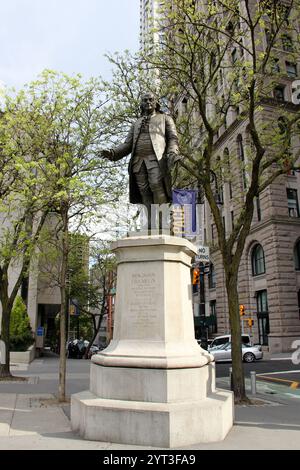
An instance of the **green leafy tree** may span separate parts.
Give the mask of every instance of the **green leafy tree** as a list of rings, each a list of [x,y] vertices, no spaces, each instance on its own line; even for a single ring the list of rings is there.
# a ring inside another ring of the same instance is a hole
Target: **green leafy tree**
[[[80,76],[72,77],[51,71],[44,71],[36,81],[30,84],[27,90],[26,101],[29,106],[29,117],[36,117],[36,123],[29,125],[30,133],[28,138],[32,144],[31,149],[42,155],[47,162],[45,173],[48,188],[51,193],[47,201],[51,217],[43,234],[43,239],[40,244],[40,249],[45,258],[52,245],[55,260],[54,281],[59,288],[61,300],[60,323],[60,347],[59,400],[65,401],[66,363],[66,321],[69,302],[69,259],[71,251],[70,236],[71,232],[91,237],[108,211],[108,205],[117,204],[124,187],[119,175],[118,166],[111,166],[98,157],[98,151],[106,140],[107,114],[104,110],[105,99],[99,81],[93,78],[84,83]],[[28,132],[24,125],[24,133]]]
[[[38,152],[34,152],[27,135],[24,131],[24,126],[28,119],[23,106],[24,96],[21,92],[18,96],[6,96],[4,112],[0,119],[0,147],[1,151],[0,166],[0,217],[1,221],[0,234],[0,293],[1,315],[1,339],[5,346],[5,361],[0,366],[0,377],[10,376],[9,352],[10,338],[10,319],[12,307],[24,279],[29,276],[30,264],[35,254],[37,243],[49,210],[46,201],[49,195],[45,177],[40,172],[41,168],[45,169],[47,162]],[[32,123],[30,121],[28,131],[29,133]],[[14,277],[10,276],[11,271],[15,273]]]
[[[92,257],[93,263],[90,272],[90,286],[89,307],[88,312],[93,325],[93,334],[86,352],[86,357],[88,356],[89,350],[96,338],[100,330],[105,314],[108,315],[109,305],[109,298],[112,294],[112,291],[116,284],[116,257],[112,254],[107,242],[98,242],[93,247]],[[108,338],[109,341],[112,338]]]
[[[10,350],[15,351],[25,351],[34,343],[34,339],[32,331],[30,324],[30,320],[27,311],[26,306],[24,302],[20,296],[17,296],[15,300],[13,308],[11,313],[10,324]]]

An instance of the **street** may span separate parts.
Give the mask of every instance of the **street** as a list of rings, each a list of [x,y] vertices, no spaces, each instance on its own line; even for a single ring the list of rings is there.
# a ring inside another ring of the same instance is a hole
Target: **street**
[[[299,373],[298,377],[300,382],[300,365],[293,364],[291,360],[266,360],[262,359],[264,360],[259,360],[252,363],[244,363],[244,371],[246,377],[250,377],[250,372],[254,370],[257,374],[270,373],[281,371],[298,371]],[[224,377],[229,375],[229,369],[232,365],[231,362],[222,363],[218,362],[216,365],[216,377]]]
[[[46,353],[44,357],[39,358],[34,361],[28,366],[23,365],[13,366],[12,370],[14,375],[30,376],[30,383],[0,383],[0,393],[7,393],[13,390],[14,392],[27,394],[36,393],[49,393],[56,394],[58,389],[58,356],[52,353]],[[276,383],[289,387],[294,384],[293,389],[298,388],[300,383],[300,366],[292,363],[291,359],[287,359],[283,360],[260,360],[249,364],[244,362],[245,377],[249,380],[251,371],[255,371],[257,375],[257,380],[268,381],[269,384]],[[68,395],[89,389],[89,376],[90,360],[78,359],[67,359],[67,395]],[[216,378],[229,378],[230,361],[225,363],[216,363]],[[295,383],[298,384],[296,388]]]

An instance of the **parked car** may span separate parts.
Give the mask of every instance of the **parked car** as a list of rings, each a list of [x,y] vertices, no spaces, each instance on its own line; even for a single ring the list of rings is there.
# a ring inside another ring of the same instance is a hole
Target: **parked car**
[[[250,363],[263,358],[263,354],[262,349],[260,345],[253,346],[245,344],[242,344],[242,358],[244,362]],[[215,362],[224,361],[231,361],[231,342],[224,344],[210,348],[209,347],[209,352],[214,356]]]
[[[208,350],[213,347],[218,346],[232,342],[231,341],[231,335],[227,334],[229,335],[225,335],[219,336],[213,339],[209,345]],[[241,337],[242,343],[247,345],[251,345],[251,339],[249,335],[250,334],[242,334]]]

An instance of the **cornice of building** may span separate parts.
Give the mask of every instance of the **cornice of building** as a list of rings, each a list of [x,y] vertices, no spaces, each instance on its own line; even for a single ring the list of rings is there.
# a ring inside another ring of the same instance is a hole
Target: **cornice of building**
[[[262,229],[271,225],[289,225],[300,226],[300,218],[295,218],[287,216],[282,216],[276,215],[278,216],[272,216],[263,221],[257,223],[251,227],[249,234],[250,235],[259,231]]]
[[[247,237],[247,240],[249,236],[250,236],[271,225],[285,225],[292,226],[290,225],[299,226],[300,228],[300,217],[298,218],[292,218],[288,216],[272,216],[267,219],[261,222],[255,223],[251,228]],[[218,245],[209,243],[209,246],[211,255],[215,255],[220,253],[220,249]],[[246,246],[248,241],[247,242],[246,240],[245,247],[246,249]]]
[[[230,125],[222,134],[214,144],[213,147],[214,150],[216,150],[228,139],[230,135],[234,133],[238,127],[244,123],[247,119],[246,117],[244,118],[242,117],[242,113],[237,119],[230,124]]]
[[[257,103],[256,110],[262,106],[266,109],[268,107],[273,110],[276,108],[276,111],[280,111],[299,112],[300,110],[300,106],[288,101],[282,103],[275,99],[271,97],[269,98],[263,98]],[[214,144],[214,151],[218,149],[236,130],[248,120],[248,115],[242,112],[239,117],[234,120],[230,125],[222,134]]]

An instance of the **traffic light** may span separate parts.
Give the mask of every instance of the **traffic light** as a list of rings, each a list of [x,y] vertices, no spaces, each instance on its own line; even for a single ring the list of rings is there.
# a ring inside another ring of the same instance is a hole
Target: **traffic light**
[[[199,284],[200,274],[200,269],[197,267],[193,269],[193,275],[192,284],[195,285]]]
[[[250,318],[247,319],[248,327],[251,328],[252,328],[252,327],[254,324],[254,320]]]
[[[245,307],[242,303],[240,306],[239,304],[239,308],[240,316],[246,315],[245,314]]]

